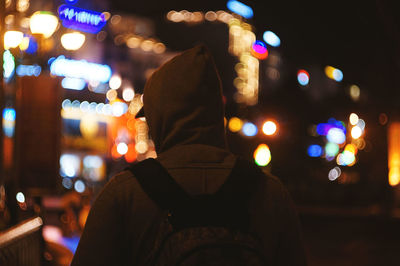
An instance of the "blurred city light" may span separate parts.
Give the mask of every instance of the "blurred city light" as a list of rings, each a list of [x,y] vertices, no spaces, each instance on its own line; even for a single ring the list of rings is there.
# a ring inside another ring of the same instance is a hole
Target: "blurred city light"
[[[27,11],[30,5],[30,1],[28,0],[18,0],[16,4],[16,8],[18,12],[23,12]]]
[[[297,79],[300,85],[305,86],[309,83],[309,77],[310,77],[308,72],[305,70],[302,69],[298,71],[297,75]]]
[[[329,129],[329,130],[326,136],[328,141],[333,143],[340,144],[344,143],[346,141],[346,137],[344,133],[341,129],[333,127],[334,128]]]
[[[39,65],[35,64],[36,65],[19,65],[16,69],[16,74],[19,76],[36,76],[36,77],[40,75],[41,71],[41,67]]]
[[[20,50],[25,52],[29,54],[33,54],[37,52],[38,48],[38,44],[36,40],[31,36],[27,35],[29,36],[24,36],[19,46]]]
[[[61,20],[64,27],[90,33],[98,33],[105,25],[107,21],[105,17],[105,14],[90,10],[88,10],[68,5],[62,5],[58,8],[58,12]]]
[[[326,68],[325,66],[325,73],[327,77],[334,80],[338,82],[342,81],[343,77],[343,75],[342,71],[338,69],[331,66],[327,66]]]
[[[388,116],[384,113],[380,113],[379,116],[379,123],[382,125],[386,125],[388,121]]]
[[[247,122],[243,124],[242,131],[245,136],[251,137],[256,135],[258,131],[257,127],[252,123],[251,122]]]
[[[349,90],[350,96],[351,97],[353,101],[358,101],[360,97],[360,88],[356,85],[352,85]]]
[[[331,181],[333,181],[337,179],[341,174],[341,169],[339,167],[335,167],[329,171],[328,178]]]
[[[70,77],[75,78],[79,78],[83,79],[87,81],[96,81],[104,83],[108,82],[110,80],[112,72],[110,67],[108,65],[104,65],[93,63],[88,62],[85,60],[78,60],[68,59],[61,55],[52,61],[50,67],[51,74],[58,76]]]
[[[319,157],[323,154],[323,150],[321,146],[319,145],[313,144],[308,147],[307,152],[310,157]]]
[[[58,18],[51,13],[52,12],[42,11],[37,11],[31,16],[30,21],[30,29],[33,34],[41,34],[46,38],[50,37],[55,31],[57,29],[58,23]]]
[[[389,125],[388,130],[388,166],[389,170],[388,179],[390,185],[393,186],[397,186],[400,182],[400,122],[393,122]]]
[[[362,119],[360,119],[358,120],[356,125],[363,131],[364,131],[365,127],[365,121]]]
[[[349,121],[351,125],[356,125],[358,123],[359,119],[358,115],[354,113],[351,113],[349,117]]]
[[[268,51],[265,43],[261,41],[255,41],[252,46],[251,52],[253,56],[257,58],[258,59],[262,60],[267,58],[268,56]]]
[[[266,166],[271,160],[271,153],[269,147],[265,144],[260,144],[255,151],[253,157],[254,155],[254,159],[257,165],[262,166]]]
[[[4,108],[3,111],[2,119],[2,123],[4,135],[11,138],[14,134],[15,128],[16,112],[15,109],[11,108]]]
[[[348,151],[354,154],[355,156],[357,152],[357,147],[353,144],[347,144],[344,149],[346,151]]]
[[[147,152],[148,150],[148,145],[146,141],[138,141],[135,146],[135,149],[138,153],[143,154]]]
[[[128,151],[128,145],[126,143],[120,142],[122,143],[118,143],[117,148],[118,153],[121,155],[125,155]]]
[[[82,90],[86,87],[86,83],[85,80],[78,78],[74,78],[67,77],[63,78],[61,83],[62,87],[66,89],[77,90]]]
[[[265,31],[263,35],[263,38],[265,42],[271,46],[275,47],[279,47],[281,43],[280,39],[276,34],[271,31]]]
[[[228,125],[228,127],[231,132],[237,132],[241,130],[242,128],[243,122],[240,118],[234,117],[233,117],[229,120]]]
[[[345,150],[337,156],[337,164],[343,166],[351,166],[355,163],[355,159],[356,159],[354,154],[348,150]]]
[[[362,129],[358,126],[354,126],[351,130],[351,135],[353,139],[357,139],[361,137],[362,133]]]
[[[215,21],[217,18],[217,14],[213,11],[209,11],[205,13],[205,19],[209,21]]]
[[[118,101],[115,102],[111,104],[112,110],[112,112],[113,116],[118,117],[119,117],[126,113],[128,109],[128,105],[126,103]]]
[[[61,38],[61,43],[63,47],[67,50],[77,50],[80,48],[81,48],[85,41],[85,35],[81,33],[77,32],[73,32],[71,33],[67,33],[62,35]]]
[[[85,191],[86,187],[83,181],[82,180],[78,180],[74,183],[74,187],[75,191],[77,191],[79,193],[83,193]]]
[[[15,61],[14,57],[9,50],[5,50],[3,56],[3,74],[4,78],[9,79],[11,78],[14,72],[15,68]]]
[[[70,189],[72,188],[73,184],[72,180],[69,178],[66,177],[62,179],[62,184],[65,188]]]
[[[231,11],[247,19],[249,19],[253,17],[253,11],[251,7],[244,4],[238,1],[234,0],[229,0],[227,3],[227,8]]]
[[[272,121],[267,121],[263,124],[262,129],[263,133],[266,135],[271,135],[275,134],[275,133],[277,129],[277,124]]]
[[[19,46],[23,39],[23,33],[19,31],[6,31],[4,35],[4,49],[14,48]]]
[[[334,157],[338,154],[339,150],[339,146],[338,145],[334,143],[328,142],[325,146],[325,151],[326,157]]]
[[[132,101],[135,95],[135,93],[133,89],[129,87],[123,90],[122,96],[125,101],[128,102]]]
[[[60,175],[64,177],[68,177],[71,178],[75,177],[79,175],[81,170],[81,162],[79,156],[78,156],[74,154],[62,154],[60,157]]]
[[[109,81],[109,87],[114,90],[118,90],[116,89],[120,88],[121,84],[122,84],[122,80],[120,76],[116,74],[112,75],[112,76]]]
[[[25,201],[25,197],[23,193],[22,192],[18,192],[16,195],[16,200],[20,203],[24,203]]]

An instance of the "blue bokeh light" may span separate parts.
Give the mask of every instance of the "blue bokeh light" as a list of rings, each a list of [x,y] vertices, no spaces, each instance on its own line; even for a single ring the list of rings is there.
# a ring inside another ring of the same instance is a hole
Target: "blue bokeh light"
[[[258,129],[257,128],[254,124],[250,122],[247,122],[243,125],[242,130],[243,134],[246,136],[250,137],[254,136],[258,133]]]
[[[249,19],[253,17],[253,10],[251,7],[244,4],[236,0],[229,0],[227,3],[227,8],[233,12],[247,19]]]
[[[275,47],[279,47],[281,43],[281,41],[279,37],[274,33],[271,31],[265,31],[263,35],[263,38],[265,42],[271,46]]]
[[[319,145],[314,144],[309,146],[307,151],[309,156],[312,157],[320,157],[322,155],[323,151],[322,147]]]

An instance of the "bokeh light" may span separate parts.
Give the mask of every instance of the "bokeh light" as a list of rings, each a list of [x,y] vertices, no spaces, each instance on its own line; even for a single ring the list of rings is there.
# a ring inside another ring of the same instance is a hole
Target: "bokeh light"
[[[244,135],[250,137],[254,136],[258,133],[258,129],[257,128],[254,124],[250,122],[246,122],[246,124],[245,122],[242,128],[242,131]]]
[[[25,201],[25,196],[22,192],[18,192],[16,195],[16,200],[20,203],[24,203]]]
[[[349,117],[349,121],[351,125],[356,125],[358,123],[359,119],[358,115],[354,113],[351,113]]]
[[[249,19],[253,17],[253,11],[251,7],[244,4],[236,0],[229,0],[227,3],[227,8],[231,11],[247,19]]]
[[[253,43],[251,51],[251,54],[258,59],[262,60],[267,58],[268,56],[268,52],[266,44],[263,42],[258,40]]]
[[[326,157],[334,157],[338,154],[339,150],[339,146],[338,145],[334,143],[328,142],[325,146],[325,151]]]
[[[323,150],[321,146],[316,144],[315,144],[308,146],[307,152],[310,157],[319,157],[323,154]]]
[[[333,181],[337,179],[341,174],[341,169],[339,167],[335,167],[329,171],[328,178],[331,181]]]
[[[336,81],[339,82],[343,80],[343,75],[342,71],[338,69],[331,66],[327,66],[326,68],[325,66],[325,73],[327,77]]]
[[[41,34],[46,38],[50,37],[55,31],[57,29],[58,23],[58,18],[51,13],[52,12],[42,11],[37,11],[31,16],[30,21],[30,29],[33,34]]]
[[[300,85],[305,86],[309,83],[309,73],[305,70],[302,69],[298,71],[297,75],[297,79]]]
[[[125,155],[128,151],[128,145],[126,143],[122,142],[120,143],[118,143],[117,146],[117,150],[120,155]]]
[[[124,100],[128,102],[132,101],[135,95],[135,93],[133,89],[133,88],[128,87],[123,90],[122,96]]]
[[[351,130],[351,135],[353,139],[357,139],[361,137],[362,133],[362,129],[358,126],[354,126]]]
[[[228,123],[228,127],[231,132],[238,132],[242,129],[243,123],[243,122],[240,118],[236,117],[232,117],[229,121]]]
[[[122,84],[122,80],[120,76],[116,74],[114,76],[113,74],[109,81],[109,87],[114,90],[118,90],[116,89],[120,88],[121,84]]]
[[[85,35],[81,33],[77,32],[73,32],[71,33],[67,33],[62,35],[61,38],[61,43],[63,47],[67,50],[77,50],[80,48],[81,48],[85,41]]]
[[[263,35],[263,38],[265,42],[271,46],[275,47],[279,47],[281,43],[281,41],[279,37],[274,33],[271,31],[265,31]]]
[[[349,92],[350,96],[353,101],[358,101],[360,97],[361,91],[360,93],[360,88],[356,85],[352,85],[351,87],[350,85]]]
[[[14,48],[19,46],[23,39],[23,33],[19,31],[6,31],[4,35],[4,49]]]
[[[74,183],[74,187],[75,191],[77,191],[79,193],[83,193],[85,191],[86,187],[83,181],[82,180],[78,180]]]
[[[326,135],[328,141],[333,143],[340,144],[344,143],[346,141],[346,137],[344,133],[341,129],[333,127],[328,131],[327,136]]]
[[[271,153],[269,147],[265,144],[260,144],[257,148],[254,153],[254,158],[257,165],[262,166],[266,166],[271,160]]]
[[[277,124],[272,121],[267,121],[263,124],[262,129],[263,133],[266,135],[272,135],[276,133],[277,129]]]

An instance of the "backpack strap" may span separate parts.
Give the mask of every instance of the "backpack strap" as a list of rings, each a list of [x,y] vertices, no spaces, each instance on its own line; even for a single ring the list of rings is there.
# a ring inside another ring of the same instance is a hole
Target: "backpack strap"
[[[134,175],[147,195],[163,210],[167,210],[171,208],[171,206],[178,206],[182,204],[182,202],[186,202],[190,201],[190,197],[176,182],[169,174],[165,168],[156,160],[152,158],[147,159],[142,161],[127,168],[134,174]]]
[[[126,168],[132,172],[140,184],[142,188],[151,199],[163,210],[180,209],[190,209],[196,201],[194,197],[185,192],[158,161],[152,158],[149,158]],[[253,193],[258,183],[256,179],[263,174],[259,168],[253,164],[243,159],[238,158],[227,179],[217,192],[213,194],[210,200],[217,202],[225,202],[227,207],[231,206],[236,209],[247,204],[247,201]]]

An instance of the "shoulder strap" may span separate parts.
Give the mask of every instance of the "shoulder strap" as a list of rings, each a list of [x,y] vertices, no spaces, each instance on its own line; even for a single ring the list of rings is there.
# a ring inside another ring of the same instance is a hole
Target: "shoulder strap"
[[[147,159],[142,161],[127,168],[132,172],[140,184],[142,188],[151,199],[162,209],[168,209],[172,206],[178,206],[182,204],[182,202],[186,202],[190,201],[190,197],[176,182],[169,174],[165,168],[156,160],[152,158]]]

